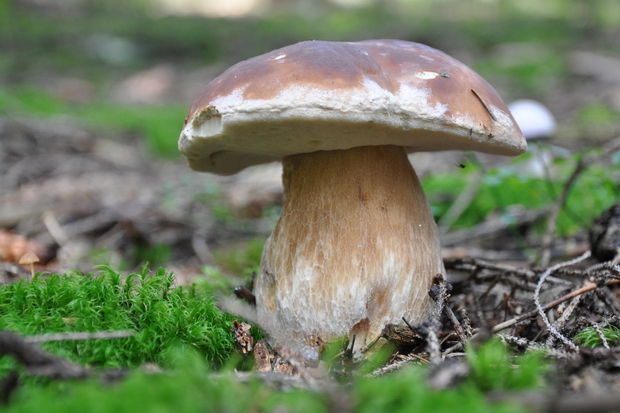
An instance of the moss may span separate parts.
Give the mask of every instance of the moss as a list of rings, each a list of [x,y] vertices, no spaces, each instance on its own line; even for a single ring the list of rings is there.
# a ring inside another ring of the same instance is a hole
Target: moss
[[[117,272],[108,267],[101,266],[96,273],[84,275],[79,273],[57,274],[36,277],[32,282],[22,281],[0,287],[0,329],[12,330],[24,335],[36,335],[55,332],[129,330],[135,332],[134,337],[110,340],[93,340],[46,343],[44,347],[53,353],[84,364],[111,367],[132,367],[148,362],[165,363],[165,353],[175,345],[183,345],[193,348],[211,365],[219,365],[229,358],[233,351],[233,341],[229,330],[234,317],[218,309],[208,292],[195,286],[175,286],[175,277],[162,269],[152,274],[145,268],[139,273],[131,274],[125,279]]]

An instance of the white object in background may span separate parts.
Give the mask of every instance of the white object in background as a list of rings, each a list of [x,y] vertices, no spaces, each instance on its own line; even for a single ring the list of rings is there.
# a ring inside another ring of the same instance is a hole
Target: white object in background
[[[555,118],[546,106],[537,101],[529,99],[519,99],[507,105],[524,136],[530,143],[528,150],[534,156],[523,165],[522,171],[526,170],[534,176],[541,178],[549,178],[551,166],[556,157],[565,157],[569,156],[562,148],[552,145],[544,145],[532,144],[532,141],[540,141],[544,139],[552,137],[556,132],[557,126]]]
[[[555,118],[548,108],[541,103],[534,100],[526,99],[522,99],[513,102],[507,105],[517,123],[526,139],[538,139],[551,137],[556,131],[556,123]]]

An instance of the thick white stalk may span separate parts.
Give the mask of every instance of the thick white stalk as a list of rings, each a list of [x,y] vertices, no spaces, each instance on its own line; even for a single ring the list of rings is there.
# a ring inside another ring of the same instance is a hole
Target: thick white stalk
[[[343,336],[356,337],[356,352],[378,337],[386,324],[401,323],[402,316],[412,323],[422,322],[429,314],[431,306],[428,291],[434,275],[444,273],[436,226],[421,186],[403,148],[396,146],[365,146],[346,150],[326,151],[288,156],[283,159],[284,204],[281,216],[265,247],[255,290],[257,301],[258,320],[269,332],[273,341],[300,351],[307,357],[317,358],[321,344]]]

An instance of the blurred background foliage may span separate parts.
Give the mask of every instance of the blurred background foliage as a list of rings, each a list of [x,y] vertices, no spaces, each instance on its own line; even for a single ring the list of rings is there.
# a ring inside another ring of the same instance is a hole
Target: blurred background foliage
[[[506,100],[527,97],[544,100],[561,119],[588,123],[603,120],[608,123],[618,115],[618,97],[594,96],[561,105],[553,100],[562,98],[567,82],[584,82],[593,73],[581,73],[574,51],[592,51],[618,58],[620,47],[620,4],[615,0],[399,0],[168,0],[4,0],[0,9],[0,83],[3,89],[2,106],[45,112],[72,112],[76,106],[98,102],[118,103],[177,104],[184,109],[206,82],[237,61],[296,42],[311,39],[351,41],[373,38],[396,38],[424,43],[442,50],[471,66],[496,87]],[[161,83],[151,85],[150,95],[129,95],[133,90],[120,91],[117,85],[139,70],[160,70],[149,74]],[[8,102],[7,90],[17,96],[17,101]],[[194,82],[178,84],[180,76],[187,82],[192,75]],[[117,119],[123,125],[131,123],[126,119]],[[123,118],[119,112],[110,118]]]
[[[547,174],[536,174],[525,165],[538,155],[530,153],[516,161],[486,169],[482,189],[453,226],[459,228],[473,226],[493,212],[510,218],[513,205],[538,209],[550,205],[561,192],[561,187],[582,152],[598,147],[620,134],[620,2],[612,0],[212,0],[3,0],[0,4],[0,116],[70,119],[113,136],[116,131],[130,132],[144,139],[147,147],[163,158],[179,159],[176,143],[188,106],[205,84],[235,62],[299,41],[311,39],[353,41],[374,38],[395,38],[424,43],[446,52],[474,68],[494,86],[506,102],[524,98],[536,99],[547,105],[558,121],[558,132],[549,143],[565,151],[546,162]],[[581,178],[569,197],[567,210],[560,216],[559,233],[570,234],[583,226],[620,197],[618,191],[620,156],[615,156],[614,169],[593,167]],[[436,216],[439,220],[464,187],[479,178],[480,167],[474,160],[461,170],[453,163],[431,175],[421,172]],[[215,201],[214,212],[223,220],[230,220],[230,213]]]

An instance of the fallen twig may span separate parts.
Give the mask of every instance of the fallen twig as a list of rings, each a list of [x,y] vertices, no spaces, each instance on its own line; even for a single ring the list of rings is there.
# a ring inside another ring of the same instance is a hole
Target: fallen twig
[[[461,244],[467,242],[471,242],[472,238],[484,237],[491,237],[508,228],[532,223],[548,215],[549,211],[546,207],[545,209],[530,211],[525,211],[514,217],[514,221],[509,223],[504,219],[497,218],[488,220],[467,229],[453,231],[446,234],[441,237],[441,244],[445,247]]]
[[[405,323],[411,330],[425,338],[427,343],[426,350],[428,353],[428,359],[431,364],[436,365],[441,364],[441,345],[438,337],[438,333],[441,329],[441,324],[431,321],[416,325],[415,327],[409,324],[405,318],[402,318]]]
[[[46,352],[35,344],[28,342],[23,338],[17,334],[7,331],[2,331],[0,334],[0,354],[8,355],[14,358],[21,364],[25,366],[29,374],[56,379],[83,379],[90,376],[90,371],[82,366],[59,357],[54,356]]]
[[[565,203],[569,193],[577,179],[588,166],[586,162],[585,158],[580,158],[573,172],[565,184],[560,195],[555,202],[548,219],[545,232],[542,238],[540,263],[543,267],[548,265],[551,257],[551,249],[559,215]]]
[[[534,278],[538,276],[538,272],[523,267],[519,267],[492,262],[481,258],[459,258],[455,259],[447,259],[443,261],[446,268],[458,271],[468,271],[472,272],[476,270],[483,269],[493,271],[498,271],[504,273],[510,273],[528,279]],[[549,275],[546,280],[557,284],[572,285],[574,284],[572,282]]]
[[[483,171],[477,171],[469,178],[469,182],[463,190],[454,201],[450,207],[438,222],[439,231],[442,236],[447,233],[452,225],[463,213],[470,205],[478,193],[482,185],[483,179]]]
[[[446,283],[446,282],[442,275],[439,274],[434,277],[433,284],[429,292],[430,297],[437,303],[433,315],[433,322],[439,325],[440,317],[442,312],[448,317],[460,341],[464,343],[468,340],[464,329],[451,308],[447,303],[450,296],[451,285]]]
[[[390,372],[398,370],[403,367],[407,365],[411,364],[417,361],[423,364],[428,364],[428,360],[422,358],[414,354],[403,356],[403,357],[391,363],[381,367],[368,374],[368,377],[378,377]]]
[[[587,282],[585,285],[541,307],[545,311],[546,311],[559,305],[560,304],[577,296],[596,289],[600,287],[595,283],[591,283]],[[540,312],[536,309],[522,315],[498,324],[492,328],[492,332],[495,333],[505,329],[536,315]],[[619,283],[620,280],[613,279],[602,284],[606,286]]]
[[[134,336],[136,332],[130,331],[107,331],[103,332],[85,332],[63,333],[58,333],[46,334],[35,336],[24,337],[24,341],[28,343],[55,342],[53,341],[72,341],[96,339],[110,339],[125,338]]]
[[[547,311],[541,306],[539,298],[541,288],[550,273],[559,268],[570,266],[580,262],[586,259],[592,254],[589,251],[572,260],[557,264],[547,269],[541,276],[537,285],[533,298],[538,312],[550,333],[560,340],[570,348],[578,352],[578,347],[558,331],[550,322],[545,313]]]
[[[569,193],[579,176],[594,162],[598,159],[612,153],[620,148],[620,138],[617,138],[604,145],[602,154],[591,154],[581,157],[578,161],[572,173],[566,182],[559,197],[557,199],[552,209],[547,222],[547,227],[542,238],[541,249],[540,263],[543,267],[548,265],[551,257],[551,249],[559,215],[565,203]]]
[[[578,295],[569,301],[562,303],[557,311],[559,315],[561,314],[560,318],[553,323],[553,327],[557,329],[561,328],[568,320],[577,307],[581,300],[580,300],[583,295]],[[555,339],[555,335],[549,335],[546,345],[551,346]],[[565,303],[569,303],[568,305],[564,305]]]
[[[605,349],[610,350],[610,347],[608,342],[599,325],[593,321],[589,320],[591,326],[597,333]]]

